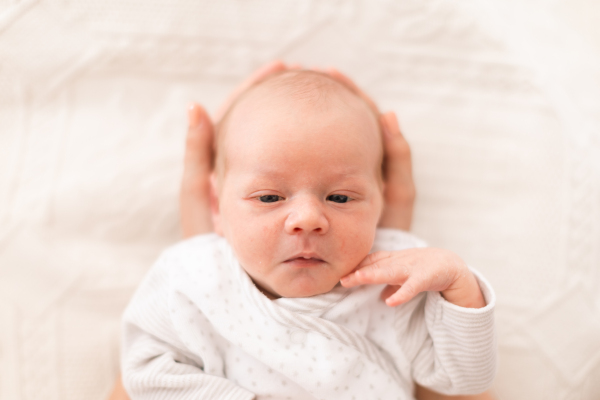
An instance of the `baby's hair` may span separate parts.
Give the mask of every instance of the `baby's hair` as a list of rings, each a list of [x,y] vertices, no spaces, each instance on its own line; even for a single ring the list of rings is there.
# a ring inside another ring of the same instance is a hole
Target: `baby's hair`
[[[229,119],[236,106],[252,93],[258,90],[271,90],[277,93],[282,93],[287,97],[315,107],[328,107],[334,104],[333,99],[339,100],[346,102],[345,95],[349,95],[357,98],[364,103],[368,110],[372,112],[378,122],[378,112],[355,91],[355,89],[333,78],[327,74],[310,70],[288,70],[272,74],[254,84],[239,96],[229,107],[224,114],[222,119],[216,124],[214,144],[215,161],[214,170],[220,178],[226,169],[223,146]]]

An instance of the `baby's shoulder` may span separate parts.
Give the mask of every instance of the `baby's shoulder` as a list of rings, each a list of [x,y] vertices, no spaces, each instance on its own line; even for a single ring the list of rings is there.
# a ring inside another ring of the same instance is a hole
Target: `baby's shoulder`
[[[373,245],[372,252],[381,251],[397,251],[412,248],[418,248],[427,247],[427,243],[425,241],[410,233],[402,230],[389,228],[379,228],[376,232],[375,240]]]
[[[219,246],[221,242],[225,241],[225,239],[215,233],[206,233],[208,234],[197,235],[180,241],[168,247],[164,252],[166,254],[196,253],[201,253],[205,251],[209,251]]]
[[[200,290],[205,286],[217,286],[224,281],[231,279],[231,253],[225,239],[217,234],[211,233],[193,237],[176,243],[164,250],[149,272],[151,274],[156,274],[164,276],[170,287],[179,290],[193,284],[194,290]]]
[[[216,254],[220,253],[226,239],[214,233],[199,235],[181,241],[174,244],[162,251],[157,264],[169,264],[170,268],[176,265],[182,266],[189,265],[196,265],[205,263],[214,260]]]

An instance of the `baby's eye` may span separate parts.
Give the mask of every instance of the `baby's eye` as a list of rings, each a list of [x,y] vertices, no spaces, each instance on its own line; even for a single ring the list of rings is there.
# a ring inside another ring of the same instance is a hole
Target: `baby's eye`
[[[259,199],[262,202],[267,203],[271,203],[279,201],[281,198],[280,196],[276,195],[262,195],[264,196],[260,196]]]
[[[335,194],[334,194],[327,197],[327,200],[338,203],[346,203],[349,199],[349,197],[345,195]]]

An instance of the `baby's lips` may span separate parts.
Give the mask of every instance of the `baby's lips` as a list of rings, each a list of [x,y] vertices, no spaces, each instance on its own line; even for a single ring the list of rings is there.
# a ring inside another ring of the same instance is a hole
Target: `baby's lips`
[[[321,259],[317,258],[313,258],[295,257],[296,258],[291,258],[283,262],[288,263],[294,262],[301,263],[318,263],[325,262]]]
[[[323,261],[323,260],[317,257],[294,257],[287,260],[285,261],[290,261],[298,259],[303,259],[308,260],[312,259],[318,261]]]
[[[303,259],[314,259],[318,261],[324,261],[317,253],[313,252],[301,252],[294,255],[285,261],[286,262],[302,258]]]

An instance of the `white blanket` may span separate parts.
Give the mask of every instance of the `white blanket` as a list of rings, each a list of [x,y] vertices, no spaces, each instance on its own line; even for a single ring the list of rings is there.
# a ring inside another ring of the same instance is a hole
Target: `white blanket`
[[[53,399],[105,399],[118,373],[119,317],[134,289],[160,251],[179,238],[177,200],[188,102],[198,101],[213,111],[231,89],[253,69],[274,58],[311,65],[334,65],[351,76],[386,110],[396,110],[402,128],[413,149],[414,171],[418,193],[413,230],[432,245],[450,248],[483,272],[497,292],[500,362],[493,391],[501,400],[600,398],[600,247],[600,137],[600,65],[598,61],[597,6],[577,14],[575,6],[584,2],[398,0],[217,1],[117,0],[96,1],[16,0],[0,2],[0,400]]]

